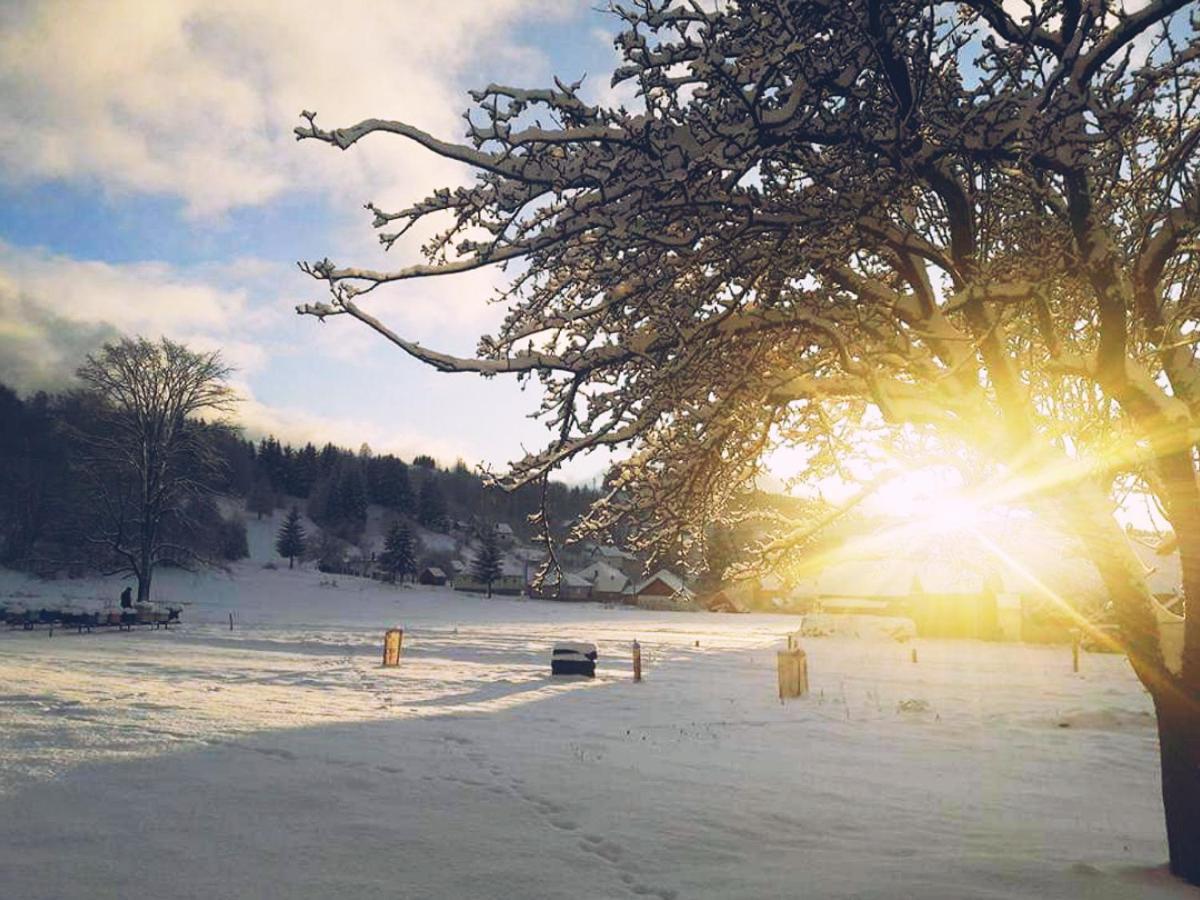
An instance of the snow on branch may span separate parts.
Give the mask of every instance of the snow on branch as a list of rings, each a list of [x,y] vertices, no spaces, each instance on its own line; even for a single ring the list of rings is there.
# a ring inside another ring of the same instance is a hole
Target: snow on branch
[[[1179,0],[1157,0],[1128,15],[1099,15],[1086,4],[1031,4],[1024,19],[996,0],[975,0],[955,6],[917,1],[736,2],[716,6],[641,0],[612,10],[622,26],[613,81],[633,83],[643,107],[635,111],[584,102],[575,83],[532,90],[494,83],[474,93],[461,144],[437,138],[402,121],[376,118],[328,131],[306,110],[296,138],[347,150],[368,136],[399,137],[476,171],[472,185],[437,190],[397,211],[366,207],[385,247],[426,219],[441,223],[416,260],[385,271],[318,261],[300,264],[328,293],[297,308],[304,316],[354,318],[420,362],[442,371],[538,378],[549,440],[499,479],[507,488],[535,481],[573,457],[607,446],[624,453],[581,533],[620,528],[653,553],[691,559],[703,550],[704,528],[742,503],[762,473],[763,456],[782,440],[832,444],[836,418],[859,420],[870,407],[894,427],[926,427],[977,441],[994,457],[1021,462],[1033,446],[1087,446],[1098,415],[1129,415],[1143,428],[1200,414],[1200,373],[1189,337],[1200,324],[1195,244],[1200,44]],[[481,338],[474,358],[443,353],[397,333],[368,308],[369,294],[381,285],[513,264],[499,331]],[[1064,419],[1062,397],[1098,388],[1114,406],[1075,406]],[[1141,58],[1130,48],[1148,34],[1157,35]]]

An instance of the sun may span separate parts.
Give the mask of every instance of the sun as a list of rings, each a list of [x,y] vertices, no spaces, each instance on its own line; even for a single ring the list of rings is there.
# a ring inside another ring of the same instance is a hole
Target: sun
[[[975,531],[986,526],[996,515],[996,509],[983,498],[978,490],[970,489],[959,469],[948,466],[931,466],[904,471],[880,487],[867,505],[874,512],[918,523],[922,529],[933,533],[953,531]]]

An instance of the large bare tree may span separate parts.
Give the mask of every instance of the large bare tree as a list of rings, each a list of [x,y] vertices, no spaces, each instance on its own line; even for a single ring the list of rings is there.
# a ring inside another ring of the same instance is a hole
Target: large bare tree
[[[86,474],[95,503],[89,520],[94,526],[87,538],[115,562],[109,571],[131,574],[138,580],[137,601],[148,602],[155,565],[165,559],[184,563],[196,555],[191,549],[173,542],[166,527],[169,519],[186,531],[189,501],[206,492],[218,462],[209,431],[197,420],[202,415],[218,416],[231,408],[235,396],[226,383],[231,370],[223,364],[218,352],[197,352],[164,337],[155,343],[144,338],[124,338],[89,356],[77,374],[87,389],[99,398],[97,421],[83,438],[88,450]]]
[[[296,135],[345,150],[368,136],[398,136],[477,169],[477,181],[394,211],[368,206],[385,247],[429,216],[445,215],[449,224],[426,245],[426,262],[381,272],[320,261],[301,264],[331,292],[301,314],[356,318],[415,358],[442,371],[539,377],[554,441],[514,465],[505,483],[535,481],[570,457],[609,445],[628,452],[583,528],[626,527],[644,548],[688,552],[754,481],[765,453],[781,442],[827,447],[867,421],[934,434],[992,460],[1015,496],[1052,512],[1081,539],[1118,609],[1125,650],[1157,708],[1171,870],[1200,884],[1200,491],[1197,486],[1200,308],[1196,247],[1200,223],[1200,47],[1194,3],[1166,0],[1130,5],[1100,0],[1037,3],[773,0],[706,5],[643,0],[612,8],[622,23],[615,83],[633,83],[644,109],[591,106],[572,83],[538,91],[493,84],[475,94],[465,143],[443,141],[401,121],[374,119],[328,131],[307,111]],[[505,322],[472,359],[435,351],[398,334],[369,310],[369,293],[386,284],[514,263]],[[1129,478],[1160,501],[1180,552],[1187,611],[1182,665],[1167,665],[1143,574],[1113,517],[1112,485]],[[766,559],[805,543],[809,527],[776,536]]]

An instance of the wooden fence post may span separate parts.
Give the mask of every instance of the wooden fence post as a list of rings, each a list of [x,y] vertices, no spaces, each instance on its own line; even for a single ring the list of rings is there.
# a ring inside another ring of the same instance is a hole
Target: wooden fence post
[[[382,665],[386,667],[394,667],[399,665],[403,636],[403,628],[393,628],[386,631],[385,635]]]
[[[642,679],[641,648],[640,643],[635,639],[632,646],[633,678],[634,682],[640,682]]]
[[[781,702],[786,699],[802,696],[808,692],[807,662],[805,650],[797,648],[777,652],[777,659],[779,694]]]

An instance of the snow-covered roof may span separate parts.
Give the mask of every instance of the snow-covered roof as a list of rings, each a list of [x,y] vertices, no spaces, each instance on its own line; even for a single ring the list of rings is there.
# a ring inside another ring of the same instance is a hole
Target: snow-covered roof
[[[611,545],[606,545],[596,547],[596,552],[601,556],[608,559],[617,559],[636,560],[636,557],[631,553]]]
[[[588,588],[592,587],[592,583],[578,573],[564,572],[561,575],[562,586],[567,587]],[[543,586],[558,586],[560,579],[560,573],[553,571],[547,574],[543,582]]]
[[[599,591],[609,593],[618,593],[623,591],[629,582],[628,576],[604,561],[594,563],[580,571],[579,575],[590,583]]]
[[[514,533],[510,525],[502,522],[495,525],[495,531],[498,535],[505,536],[512,536]]]
[[[632,593],[640,595],[644,590],[656,581],[660,581],[674,592],[690,596],[692,592],[685,585],[682,578],[669,570],[661,569],[637,585]]]
[[[436,578],[446,578],[446,573],[441,568],[435,567],[427,567],[424,571]]]

